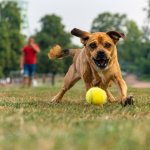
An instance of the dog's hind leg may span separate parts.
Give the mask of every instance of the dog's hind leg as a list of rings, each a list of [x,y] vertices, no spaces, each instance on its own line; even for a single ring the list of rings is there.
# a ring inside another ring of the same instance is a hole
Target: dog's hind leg
[[[72,64],[69,69],[66,75],[65,76],[64,81],[64,85],[60,92],[55,96],[53,97],[52,102],[60,102],[62,98],[66,92],[68,90],[78,81],[80,80],[80,77],[77,73],[74,67],[74,64]]]

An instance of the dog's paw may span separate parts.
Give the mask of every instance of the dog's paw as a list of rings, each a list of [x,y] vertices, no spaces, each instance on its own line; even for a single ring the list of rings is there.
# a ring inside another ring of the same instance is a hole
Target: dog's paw
[[[49,102],[54,103],[59,103],[60,101],[61,100],[56,97],[53,97],[51,101]]]
[[[128,105],[133,105],[134,103],[133,96],[129,96],[121,102],[122,106],[124,106],[124,107]]]
[[[116,100],[107,100],[111,103],[117,103],[119,102],[115,99]]]
[[[114,103],[118,102],[113,96],[109,98],[108,99],[108,100],[110,103]]]

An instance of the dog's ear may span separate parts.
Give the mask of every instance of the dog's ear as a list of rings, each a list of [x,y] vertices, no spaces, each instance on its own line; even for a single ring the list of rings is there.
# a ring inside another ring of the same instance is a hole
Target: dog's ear
[[[108,34],[112,40],[113,40],[115,44],[119,41],[120,38],[125,38],[125,37],[124,33],[116,32],[118,31],[109,31],[105,33]]]
[[[80,30],[80,29],[75,28],[71,30],[71,34],[80,38],[81,39],[81,43],[84,45],[86,45],[87,41],[89,38],[90,33],[85,31]]]

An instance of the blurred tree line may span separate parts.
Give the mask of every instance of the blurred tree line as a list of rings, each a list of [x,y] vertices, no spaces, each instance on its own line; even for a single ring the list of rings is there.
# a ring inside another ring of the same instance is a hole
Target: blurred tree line
[[[20,53],[20,49],[24,42],[24,37],[21,33],[20,31],[21,29],[21,20],[20,11],[16,3],[8,2],[10,3],[1,2],[0,5],[0,77],[7,76],[9,76],[10,71],[13,70],[17,70],[19,67],[19,61]]]
[[[118,49],[119,61],[121,65],[123,71],[130,73],[134,73],[139,76],[146,77],[150,77],[150,31],[149,25],[150,21],[150,4],[149,7],[144,9],[146,13],[146,17],[145,24],[140,29],[134,20],[130,20],[125,14],[120,14],[116,13],[114,14],[107,12],[102,13],[97,16],[93,21],[91,25],[91,32],[103,31],[114,30],[126,33],[126,38],[118,44]],[[21,47],[25,44],[25,39],[21,32],[21,25],[22,21],[19,8],[16,3],[12,2],[2,3],[1,1],[0,6],[0,57],[1,55],[0,64],[0,77],[5,76],[9,76],[10,70],[19,70],[19,59],[21,51]],[[54,80],[56,73],[65,73],[72,61],[71,58],[66,58],[61,60],[57,60],[51,61],[48,59],[47,54],[50,48],[56,44],[60,44],[63,48],[67,48],[78,47],[71,42],[71,34],[65,31],[65,26],[63,25],[61,17],[54,14],[49,14],[51,15],[46,15],[40,19],[41,26],[40,30],[37,30],[34,36],[41,49],[41,51],[38,56],[37,69],[37,73],[51,73]]]

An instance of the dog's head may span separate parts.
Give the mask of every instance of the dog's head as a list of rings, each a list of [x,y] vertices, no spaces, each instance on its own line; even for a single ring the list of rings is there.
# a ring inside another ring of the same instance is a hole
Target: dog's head
[[[118,39],[123,38],[125,37],[123,33],[117,32],[116,31],[102,32],[91,33],[74,28],[71,32],[72,34],[80,38],[81,39],[81,43],[85,46],[88,57],[90,57],[97,67],[101,69],[105,69],[114,58],[116,55],[117,57],[116,47],[116,43],[120,40]]]

